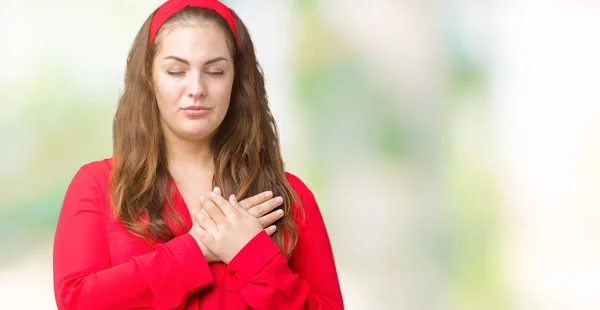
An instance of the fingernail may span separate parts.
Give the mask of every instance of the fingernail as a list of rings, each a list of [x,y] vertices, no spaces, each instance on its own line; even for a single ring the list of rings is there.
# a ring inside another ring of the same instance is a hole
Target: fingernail
[[[219,192],[220,191],[218,187],[216,187],[212,190],[215,192]]]
[[[265,197],[267,198],[271,198],[273,194],[273,193],[272,191],[268,191],[265,193]]]
[[[269,229],[270,232],[274,232],[276,230],[276,226],[271,226]]]
[[[279,215],[283,215],[284,213],[284,211],[280,209],[276,211],[276,214]]]
[[[198,211],[196,209],[192,209],[191,212],[193,214],[194,214]]]
[[[201,201],[203,201],[205,198],[206,197],[200,196],[199,199]]]
[[[211,198],[212,197],[215,197],[216,193],[214,191],[210,193]]]
[[[281,197],[277,197],[276,200],[277,203],[282,203],[283,202],[283,198]]]

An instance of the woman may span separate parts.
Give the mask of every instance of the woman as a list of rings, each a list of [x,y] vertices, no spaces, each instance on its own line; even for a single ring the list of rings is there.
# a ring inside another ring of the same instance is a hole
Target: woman
[[[76,174],[67,191],[58,222],[54,246],[54,282],[57,305],[61,309],[341,309],[343,304],[331,247],[321,214],[312,193],[300,179],[284,171],[275,124],[267,103],[263,79],[247,29],[235,13],[215,0],[178,1],[172,0],[165,3],[148,18],[137,35],[127,59],[125,89],[120,99],[113,126],[114,152],[112,158],[84,165]],[[271,211],[280,206],[283,212]]]

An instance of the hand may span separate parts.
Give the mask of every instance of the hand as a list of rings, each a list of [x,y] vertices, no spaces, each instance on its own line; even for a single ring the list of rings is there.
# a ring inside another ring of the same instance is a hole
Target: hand
[[[193,225],[192,226],[192,227],[188,233],[194,237],[194,238],[201,250],[208,264],[209,263],[215,263],[220,261],[218,257],[206,247],[206,246],[198,237],[194,232],[198,226],[198,224],[196,221],[192,220]],[[195,209],[191,210],[191,215],[192,219],[194,218],[194,214],[199,211]]]
[[[207,212],[208,216],[201,212],[195,212],[192,216],[198,225],[194,227],[192,233],[218,257],[222,261],[227,264],[231,261],[244,246],[262,230],[260,223],[253,215],[239,205],[235,195],[231,195],[228,200],[213,191],[208,198],[200,197],[201,204]]]
[[[274,233],[276,228],[275,225],[269,226],[284,216],[284,212],[280,209],[272,212],[275,208],[280,206],[283,202],[283,198],[279,196],[272,198],[273,194],[270,190],[240,201],[239,204],[241,207],[249,211],[249,213],[256,217],[259,221],[261,225],[270,236]],[[214,191],[221,196],[222,194],[219,188],[215,187]]]
[[[261,225],[270,236],[276,232],[276,226],[272,224],[284,216],[283,210],[279,209],[273,212],[274,209],[282,204],[283,198],[279,196],[272,199],[273,193],[270,191],[266,191],[238,202],[240,206],[245,209],[251,214],[258,219]],[[204,255],[207,262],[212,263],[220,262],[219,258],[207,248],[193,232],[198,225],[196,221],[192,221],[193,225],[189,233],[194,237]],[[193,218],[193,213],[200,211],[207,215],[206,209],[201,208],[196,209],[191,209],[192,216]],[[214,191],[220,196],[221,192],[219,188],[215,187]]]

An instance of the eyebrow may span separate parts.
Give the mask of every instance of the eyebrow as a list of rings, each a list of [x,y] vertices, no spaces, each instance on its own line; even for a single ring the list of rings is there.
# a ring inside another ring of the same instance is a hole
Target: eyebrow
[[[189,65],[189,61],[186,60],[182,58],[172,55],[165,57],[164,60],[170,59]],[[203,64],[206,65],[211,64],[220,61],[228,61],[228,59],[224,57],[220,56],[215,58],[214,58],[207,61]]]

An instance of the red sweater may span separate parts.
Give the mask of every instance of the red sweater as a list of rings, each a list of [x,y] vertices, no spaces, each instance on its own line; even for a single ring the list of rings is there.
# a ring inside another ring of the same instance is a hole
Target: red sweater
[[[67,190],[60,214],[55,237],[53,258],[55,298],[59,309],[112,309],[291,309],[343,309],[343,303],[331,245],[320,211],[312,193],[300,179],[291,174],[287,174],[289,182],[302,201],[306,216],[302,222],[297,221],[299,236],[297,245],[289,261],[280,252],[277,246],[264,231],[253,238],[228,265],[221,263],[208,264],[195,240],[188,233],[182,233],[170,241],[152,246],[126,231],[122,224],[110,218],[107,190],[109,175],[112,168],[112,159],[106,159],[85,165],[78,171]],[[192,223],[187,207],[177,192],[173,199],[174,207],[185,222],[188,232]]]

